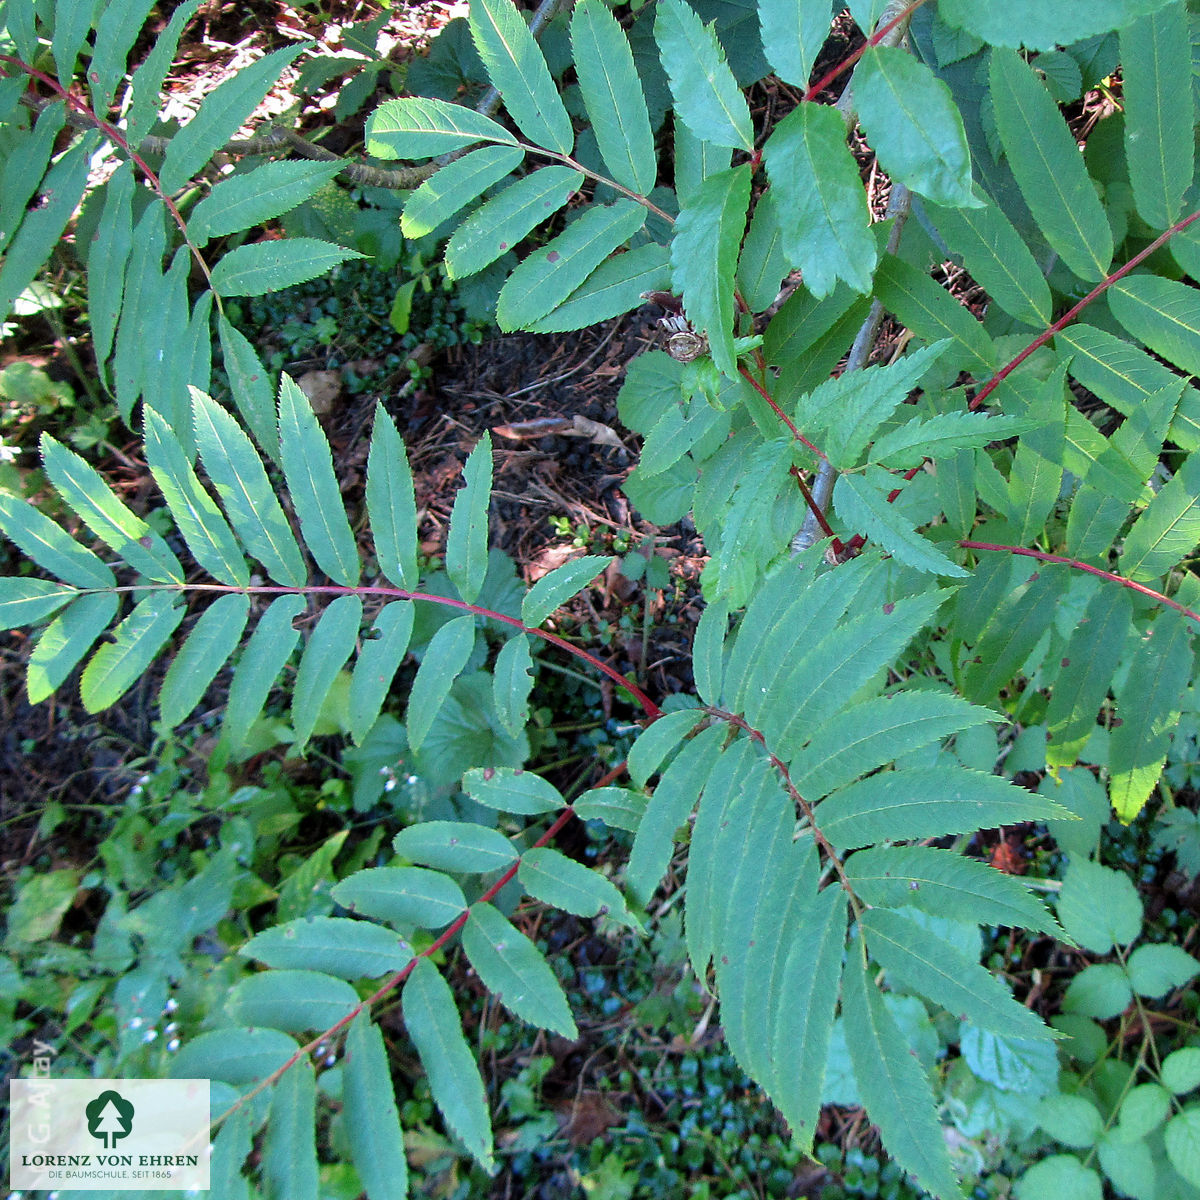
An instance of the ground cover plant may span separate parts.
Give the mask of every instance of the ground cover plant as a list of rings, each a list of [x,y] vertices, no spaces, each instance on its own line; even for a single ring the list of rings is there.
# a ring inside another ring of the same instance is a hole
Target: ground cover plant
[[[51,435],[0,501],[0,526],[23,557],[0,584],[6,626],[42,625],[26,671],[30,700],[48,700],[81,662],[80,697],[91,712],[115,703],[162,656],[172,656],[158,695],[163,755],[227,662],[232,668],[200,798],[160,782],[176,864],[160,874],[136,805],[105,856],[104,909],[91,947],[45,948],[84,883],[71,867],[19,879],[6,944],[14,1005],[54,1005],[55,972],[75,972],[67,1023],[112,1009],[107,1069],[151,1066],[143,1032],[183,987],[190,1033],[157,1068],[216,1080],[214,1189],[223,1195],[407,1194],[408,1164],[388,1052],[401,1041],[419,1056],[448,1132],[485,1172],[497,1161],[486,1094],[444,967],[453,949],[515,1018],[570,1040],[578,1028],[553,964],[519,925],[521,896],[614,930],[643,930],[665,874],[684,863],[683,937],[693,976],[716,997],[727,1050],[779,1111],[801,1153],[813,1149],[822,1103],[864,1108],[892,1161],[931,1196],[955,1197],[1021,1152],[1017,1197],[1200,1194],[1193,956],[1147,917],[1131,880],[1097,858],[1102,824],[1159,818],[1152,838],[1189,872],[1197,865],[1195,817],[1160,785],[1190,783],[1200,495],[1200,317],[1192,69],[1197,23],[1184,0],[993,5],[980,0],[850,4],[857,46],[818,66],[835,13],[812,0],[612,6],[581,0],[555,24],[549,0],[527,19],[509,0],[476,0],[399,99],[371,95],[392,74],[366,23],[349,60],[297,43],[231,74],[181,127],[160,120],[164,79],[197,0],[176,7],[132,70],[129,56],[153,5],[3,3],[0,308],[24,298],[73,217],[97,368],[121,421],[137,432],[163,507],[133,511],[84,457]],[[689,694],[656,697],[561,631],[554,614],[610,565],[603,555],[577,557],[525,590],[487,537],[493,446],[485,434],[465,462],[441,561],[420,553],[419,513],[404,445],[382,402],[370,433],[362,498],[349,512],[328,441],[306,395],[286,371],[276,383],[229,310],[367,255],[397,257],[420,240],[444,250],[411,263],[388,314],[399,334],[417,287],[490,275],[500,329],[569,332],[655,302],[664,314],[663,345],[628,364],[619,413],[645,441],[625,495],[652,522],[693,521],[707,548]],[[641,715],[629,755],[570,796],[531,770],[535,674],[568,667],[606,677]],[[275,789],[234,789],[225,774],[266,738],[298,755],[331,734],[353,781],[344,811],[392,813],[350,848],[341,829],[302,862],[251,869],[300,818]],[[336,155],[278,122],[249,140],[237,136],[284,70],[311,82],[347,74],[345,110],[368,107],[360,155]],[[979,829],[1043,829],[1058,853],[1030,889],[998,843],[990,864],[962,853]],[[629,842],[620,870],[593,869],[551,844],[576,816]],[[980,929],[1028,930],[1050,957],[1018,971],[996,950],[983,965]],[[887,362],[871,358],[885,317],[899,333]],[[987,297],[982,317],[959,302],[965,274]],[[472,105],[457,98],[473,79],[492,86]],[[218,962],[196,979],[197,938]]]

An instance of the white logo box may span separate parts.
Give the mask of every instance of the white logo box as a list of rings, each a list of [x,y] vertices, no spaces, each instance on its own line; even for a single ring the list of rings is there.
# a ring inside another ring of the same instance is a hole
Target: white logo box
[[[207,1190],[209,1185],[209,1080],[61,1079],[34,1078],[10,1080],[10,1185],[13,1189],[66,1190]]]

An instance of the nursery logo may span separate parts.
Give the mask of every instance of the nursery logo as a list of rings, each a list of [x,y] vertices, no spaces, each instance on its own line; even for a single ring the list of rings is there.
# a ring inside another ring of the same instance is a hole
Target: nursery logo
[[[22,1190],[207,1190],[209,1186],[209,1080],[95,1080],[26,1078],[10,1080],[10,1186]]]
[[[134,1106],[117,1092],[111,1089],[103,1092],[85,1108],[89,1133],[102,1141],[105,1149],[113,1150],[117,1140],[127,1137],[132,1130]]]

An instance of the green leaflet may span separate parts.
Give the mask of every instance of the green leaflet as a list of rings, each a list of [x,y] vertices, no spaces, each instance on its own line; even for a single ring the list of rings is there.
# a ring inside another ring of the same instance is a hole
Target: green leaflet
[[[622,314],[643,305],[643,292],[668,289],[670,284],[669,249],[657,243],[648,243],[605,260],[561,305],[525,327],[532,332],[562,332],[585,328]]]
[[[265,163],[249,171],[218,182],[209,194],[197,204],[188,221],[189,236],[200,246],[210,239],[250,229],[291,210],[311,196],[338,173],[342,164],[337,162],[280,161]]]
[[[59,81],[66,89],[72,82],[77,58],[92,27],[91,20],[95,5],[87,0],[61,0],[55,7],[53,26],[54,30],[51,46]]]
[[[868,971],[862,946],[856,937],[849,949],[842,987],[842,1011],[855,1080],[871,1121],[878,1126],[892,1157],[939,1200],[961,1200],[963,1194],[953,1172],[935,1109],[933,1091],[921,1063],[912,1054]]]
[[[816,1128],[841,975],[845,938],[846,898],[838,887],[826,887],[797,918],[791,945],[776,992],[782,999],[772,1010],[767,1028],[767,1055],[775,1065],[774,1080],[763,1085],[788,1122],[801,1148],[811,1148]]]
[[[83,197],[87,184],[90,159],[96,147],[96,134],[89,133],[73,144],[54,164],[37,188],[43,201],[26,213],[16,233],[8,244],[0,270],[0,321],[8,317],[15,301],[41,270]]]
[[[1107,216],[1090,179],[1076,143],[1054,101],[1028,65],[1014,51],[994,49],[989,76],[997,127],[1008,161],[1023,196],[1047,241],[1074,273],[1088,282],[1104,279],[1112,259],[1113,243]]]
[[[100,365],[106,361],[111,350],[121,305],[129,255],[132,245],[132,200],[134,189],[133,168],[130,162],[121,165],[109,180],[104,195],[104,207],[94,242],[89,253],[87,278],[89,319],[91,323],[96,360]]]
[[[868,906],[900,909],[911,907],[938,917],[953,911],[956,919],[966,922],[1037,930],[1059,937],[1063,932],[1040,900],[1016,878],[1002,873],[984,863],[952,851],[921,846],[871,848],[858,852],[848,859],[845,867],[856,893]]]
[[[419,97],[387,100],[375,110],[366,123],[365,135],[367,154],[384,160],[430,158],[484,141],[516,146],[517,139],[499,124],[475,110],[440,100]]]
[[[462,915],[467,906],[459,885],[446,874],[417,867],[384,867],[359,870],[332,887],[331,894],[336,902],[351,911],[402,925],[414,925],[422,929],[435,930],[443,928]]]
[[[974,648],[975,653],[962,676],[961,688],[969,698],[980,704],[990,703],[1024,665],[1053,621],[1065,582],[1061,573],[1051,566],[1030,576],[1029,588],[1013,593],[1000,601],[1007,587],[1005,582],[988,614],[991,618]]]
[[[887,909],[872,909],[863,913],[859,923],[871,957],[908,990],[915,990],[978,1028],[1003,1036],[1031,1039],[1053,1039],[1053,1033],[1034,1013],[1017,1002],[1003,983],[957,946],[934,935],[903,913]]]
[[[737,271],[738,286],[751,311],[758,312],[766,310],[779,294],[781,281],[788,271],[788,262],[784,247],[781,223],[777,211],[778,202],[773,191],[768,189],[760,198],[756,205],[742,248]]]
[[[309,916],[274,926],[251,938],[238,953],[253,958],[275,969],[307,968],[348,980],[377,977],[399,971],[413,961],[412,949],[406,941],[391,930],[366,921],[320,916]]]
[[[651,775],[657,771],[670,753],[683,743],[688,734],[695,729],[703,718],[703,714],[696,710],[681,710],[661,717],[640,733],[629,753],[627,761],[627,772],[632,783],[639,788],[644,787]]]
[[[52,614],[80,595],[79,591],[74,587],[36,578],[2,577],[0,581],[0,629],[15,629],[28,624],[32,624]]]
[[[47,434],[43,434],[40,442],[46,475],[64,500],[96,535],[102,539],[132,567],[157,582],[183,583],[183,568],[161,537],[117,499],[97,471],[76,454],[66,448]]]
[[[1133,415],[1150,396],[1170,385],[1178,385],[1179,379],[1168,368],[1141,349],[1101,329],[1086,325],[1074,325],[1055,334],[1056,347],[1072,354],[1070,374],[1080,383],[1127,417]],[[1185,389],[1170,430],[1171,439],[1188,452],[1200,447],[1200,394],[1189,384]]]
[[[726,927],[731,887],[734,881],[729,872],[737,872],[741,860],[721,857],[727,849],[725,834],[730,828],[735,807],[739,817],[730,836],[745,835],[769,800],[779,798],[779,783],[768,761],[747,738],[739,738],[721,752],[704,779],[699,780],[699,806],[689,839],[688,886],[685,898],[685,928],[688,954],[697,978],[706,978],[711,960],[727,951]]]
[[[465,206],[517,168],[524,159],[525,150],[515,147],[493,145],[480,148],[446,164],[416,189],[406,201],[401,220],[401,227],[406,238],[419,238],[431,233]]]
[[[197,443],[205,469],[217,490],[230,521],[248,552],[261,563],[275,581],[286,586],[303,586],[307,575],[302,556],[258,455],[249,440],[230,416],[205,393],[192,388],[193,408]]]
[[[1115,946],[1125,947],[1142,933],[1143,907],[1136,889],[1126,875],[1073,854],[1058,899],[1058,915],[1068,935],[1081,946],[1099,955],[1109,955]]]
[[[409,744],[414,752],[418,750],[432,727],[455,679],[467,664],[475,642],[475,617],[467,614],[449,621],[437,630],[426,649],[409,694],[407,714]]]
[[[56,617],[41,635],[29,659],[27,670],[27,690],[31,704],[37,704],[51,695],[63,682],[82,657],[105,630],[117,611],[118,599],[113,592],[99,592],[82,596]]]
[[[235,1112],[224,1124],[213,1142],[210,1171],[210,1190],[214,1190],[226,1200],[250,1200],[249,1182],[242,1173],[242,1169],[252,1149],[254,1132],[250,1108],[244,1108]]]
[[[292,721],[296,750],[302,754],[315,727],[326,699],[338,674],[353,651],[358,637],[362,616],[362,603],[358,595],[342,595],[333,600],[323,612],[304,649],[293,688]]]
[[[344,261],[366,257],[358,252],[319,239],[298,237],[277,241],[267,241],[240,246],[226,253],[212,270],[212,287],[219,296],[255,296],[282,289],[323,275]]]
[[[503,97],[506,109],[523,133],[534,143],[565,155],[570,153],[574,145],[574,133],[571,122],[542,53],[527,25],[510,0],[471,0],[469,22],[472,37],[491,81]]]
[[[1073,765],[1096,724],[1097,714],[1107,695],[1113,671],[1113,650],[1123,642],[1132,620],[1132,606],[1127,589],[1103,586],[1091,599],[1084,617],[1072,632],[1062,656],[1062,667],[1055,682],[1045,720],[1047,731],[1046,762],[1049,767]]]
[[[949,25],[967,31],[990,45],[1011,47],[1024,46],[1033,50],[1051,50],[1060,45],[1070,45],[1113,29],[1120,29],[1138,16],[1162,7],[1166,0],[1063,0],[1050,6],[1038,0],[1014,0],[1006,4],[981,4],[974,0],[940,0],[938,14]]]
[[[533,686],[533,661],[526,636],[518,633],[506,641],[497,656],[493,669],[493,696],[497,719],[505,730],[513,737],[520,736],[529,718],[528,700]]]
[[[549,847],[533,847],[521,856],[517,878],[528,893],[536,899],[573,914],[586,917],[604,916],[637,929],[640,925],[628,912],[624,899],[613,883],[603,875]]]
[[[121,321],[118,328],[112,370],[116,404],[123,420],[130,423],[134,406],[142,390],[149,351],[153,351],[155,359],[162,348],[164,314],[174,307],[173,319],[179,320],[179,290],[164,282],[162,260],[165,247],[165,208],[160,202],[150,202],[133,230],[132,241],[138,248],[138,256],[126,267]],[[186,304],[186,289],[182,298]]]
[[[158,177],[166,194],[175,193],[212,158],[248,119],[280,77],[284,70],[308,45],[300,43],[266,55],[240,70],[216,87],[202,102],[198,113],[171,139]]]
[[[810,75],[818,53],[829,36],[832,15],[830,0],[760,0],[758,11],[763,47],[774,72],[780,79],[799,88],[807,88]]]
[[[1164,5],[1126,26],[1120,35],[1125,123],[1125,147],[1130,180],[1139,215],[1154,229],[1165,229],[1179,217],[1184,193],[1192,181],[1194,151],[1190,117],[1181,114],[1180,103],[1187,104],[1178,84],[1192,69],[1186,4],[1177,2]]]
[[[679,116],[674,115],[674,169],[676,200],[681,207],[689,205],[702,181],[731,167],[732,152],[728,147],[720,146],[695,136]]]
[[[488,537],[487,516],[492,483],[492,446],[489,432],[485,431],[484,435],[472,450],[463,469],[464,485],[455,496],[446,543],[445,567],[447,575],[461,598],[468,603],[474,602],[482,589],[488,562]]]
[[[50,102],[38,116],[31,133],[11,143],[0,177],[0,251],[5,249],[23,221],[29,202],[43,182],[56,141],[65,124],[65,107],[63,101]],[[127,183],[131,172],[127,169],[121,172]]]
[[[754,136],[748,105],[725,59],[725,55],[712,27],[704,25],[694,10],[680,0],[661,0],[655,18],[654,33],[675,101],[676,112],[697,138],[721,146],[750,151],[754,149]]]
[[[424,866],[438,870],[465,873],[484,873],[506,869],[517,861],[518,853],[512,843],[497,830],[465,822],[453,821],[429,821],[408,826],[393,838],[393,846],[397,854]]]
[[[550,166],[538,170],[513,182],[474,212],[455,231],[447,244],[445,255],[446,269],[451,278],[460,279],[480,271],[516,245],[537,225],[547,220],[568,201],[585,180],[581,172],[562,166]]]
[[[1173,1115],[1167,1125],[1164,1136],[1168,1160],[1178,1173],[1193,1187],[1200,1187],[1200,1107],[1193,1103]]]
[[[942,459],[961,449],[982,448],[989,442],[1002,440],[1030,431],[1034,422],[1015,417],[967,412],[950,412],[936,415],[926,420],[915,418],[885,433],[870,448],[868,459],[894,469],[918,466],[926,457]]]
[[[723,686],[725,637],[728,631],[729,605],[719,600],[705,606],[693,638],[692,660],[697,692],[700,698],[710,705],[719,704]]]
[[[58,525],[29,503],[5,491],[0,491],[0,530],[21,550],[39,565],[65,582],[79,588],[112,588],[116,578],[97,556],[80,544]]]
[[[575,67],[585,106],[605,165],[617,181],[638,194],[648,194],[654,187],[657,175],[657,160],[643,91],[626,35],[608,9],[598,0],[582,0],[575,8],[571,23],[571,38]]]
[[[239,643],[248,619],[250,604],[247,595],[229,594],[218,598],[204,610],[191,631],[184,645],[175,656],[162,682],[158,699],[161,719],[168,728],[174,728],[196,707],[210,684]]]
[[[324,1030],[344,1019],[359,1005],[358,997],[353,988],[345,981],[311,970],[280,970],[259,973],[243,979],[230,991],[227,1003],[228,1014],[238,1023],[254,1027],[263,1026],[298,1034],[313,1030]]]
[[[170,1061],[169,1072],[172,1078],[207,1078],[237,1087],[258,1083],[284,1065],[298,1048],[294,1039],[276,1030],[242,1028],[235,1026],[227,1026],[219,1030],[201,1034],[184,1045]]]
[[[576,595],[610,565],[615,560],[610,556],[587,555],[565,563],[539,579],[525,595],[521,605],[521,620],[528,627],[538,627],[564,603]]]
[[[361,745],[373,727],[391,687],[396,672],[407,651],[414,620],[414,606],[411,602],[400,601],[388,604],[376,614],[359,652],[352,674],[348,700],[349,726],[356,745]]]
[[[182,447],[163,418],[148,405],[143,410],[144,437],[147,462],[181,533],[197,561],[208,573],[221,582],[244,587],[249,584],[250,574],[233,534],[216,505],[202,487]]]
[[[1111,730],[1109,752],[1110,800],[1119,818],[1127,823],[1137,815],[1157,784],[1174,727],[1178,720],[1182,695],[1191,673],[1193,658],[1190,623],[1180,615],[1163,610],[1133,656],[1125,682],[1116,695],[1116,711],[1121,723]]]
[[[863,533],[869,540],[877,542],[899,561],[920,571],[942,575],[965,577],[969,572],[948,558],[930,542],[918,534],[912,524],[894,505],[887,502],[887,496],[895,485],[895,477],[880,468],[869,468],[866,476],[840,474],[834,490],[834,505],[838,514],[850,527]]]
[[[377,403],[368,460],[366,501],[379,567],[386,577],[401,588],[412,588],[418,584],[417,555],[417,524],[415,498],[411,473],[403,443],[381,401]]]
[[[1200,373],[1200,292],[1184,283],[1155,276],[1141,275],[1123,279],[1111,287],[1108,299],[1113,314],[1129,332],[1156,353],[1190,374]]]
[[[713,725],[698,734],[684,745],[661,777],[652,799],[639,824],[626,870],[626,884],[630,893],[642,903],[647,903],[665,872],[674,848],[674,835],[698,801],[706,780],[719,759],[726,733],[723,725]]]
[[[100,15],[96,27],[95,48],[87,73],[92,86],[93,106],[98,115],[106,117],[118,84],[125,72],[127,58],[153,6],[153,0],[134,0],[133,3],[109,4]]]
[[[492,1135],[486,1094],[475,1057],[464,1038],[454,995],[435,966],[425,957],[416,962],[403,991],[402,1005],[405,1027],[419,1054],[427,1075],[431,1092],[449,1127],[485,1170],[493,1171]]]
[[[264,1178],[272,1195],[290,1200],[317,1200],[319,1193],[318,1163],[315,1139],[316,1101],[315,1073],[311,1061],[302,1060],[291,1066],[275,1084],[271,1098],[270,1115],[266,1123],[262,1151],[262,1166]]]
[[[1049,287],[1033,255],[1004,212],[994,204],[987,203],[977,208],[931,207],[930,212],[936,225],[954,253],[961,255],[969,272],[987,291],[991,298],[1015,318],[1031,326],[1040,327],[1050,323],[1052,315],[1052,302]]]
[[[783,229],[785,254],[790,265],[802,269],[807,290],[818,299],[829,296],[840,278],[856,291],[869,293],[878,256],[875,240],[871,233],[865,192],[855,163],[846,143],[846,128],[841,116],[833,109],[812,103],[802,103],[776,126],[763,149],[763,157],[778,206],[789,215]]]
[[[980,207],[981,202],[972,191],[970,152],[963,123],[946,84],[904,49],[876,45],[868,48],[854,74],[854,99],[859,118],[882,168],[895,180],[935,203],[964,208]]]
[[[867,846],[885,839],[905,840],[976,831],[982,812],[998,824],[1066,817],[1068,812],[1059,805],[1014,786],[996,775],[950,767],[901,769],[875,775],[844,787],[821,802],[817,812],[817,823],[836,848],[847,849]]]
[[[486,987],[517,1017],[536,1026],[548,1029],[572,1040],[579,1037],[566,998],[553,972],[537,947],[489,904],[475,903],[471,908],[462,933],[462,946],[471,964]]]
[[[573,807],[580,820],[599,820],[609,827],[635,832],[647,806],[647,798],[644,794],[627,789],[614,787],[590,789],[573,803]]]
[[[790,760],[792,783],[811,802],[904,754],[920,748],[969,727],[987,722],[991,715],[988,710],[975,707],[956,696],[931,692],[901,692],[867,700],[835,715],[812,731],[804,748]]]
[[[560,809],[567,803],[555,787],[538,775],[524,769],[502,768],[473,768],[463,777],[463,788],[474,800],[488,807],[504,812],[523,815],[535,815]]]
[[[1138,580],[1153,580],[1163,575],[1191,552],[1200,539],[1200,463],[1200,455],[1192,453],[1183,463],[1177,472],[1159,491],[1136,522],[1125,540],[1120,560],[1121,573],[1128,578]]]
[[[512,273],[500,292],[497,304],[497,322],[503,331],[524,328],[544,316],[569,297],[606,258],[631,238],[644,225],[648,209],[630,200],[622,199],[611,205],[589,207],[559,235],[527,256]]]
[[[1028,407],[1028,416],[1037,424],[1020,439],[1008,481],[1008,506],[1005,514],[1016,530],[1016,542],[1022,546],[1037,537],[1057,500],[1062,485],[1065,427],[1069,406],[1066,385],[1066,364],[1061,364],[1037,390]]]
[[[356,544],[346,516],[329,446],[308,400],[287,373],[280,376],[279,419],[281,459],[291,499],[296,511],[307,548],[320,568],[336,582],[352,587],[358,583],[360,569]]]
[[[675,288],[682,292],[685,313],[696,328],[707,333],[714,361],[724,375],[731,377],[738,373],[733,345],[734,302],[733,293],[738,251],[750,197],[751,171],[744,165],[708,177],[698,187],[678,216],[671,245],[671,258]]]
[[[1154,998],[1163,996],[1171,989],[1184,986],[1200,971],[1200,963],[1180,947],[1172,944],[1140,945],[1131,955],[1128,963],[1131,984],[1139,995]],[[1123,1111],[1122,1120],[1126,1117]]]
[[[381,1032],[371,1020],[368,1012],[362,1011],[351,1023],[346,1039],[343,1072],[343,1126],[350,1144],[352,1158],[369,1200],[408,1200],[407,1162],[388,1059]]]
[[[182,606],[176,607],[177,594],[169,591],[156,591],[141,600],[126,619],[114,630],[114,641],[103,644],[95,653],[84,672],[80,684],[81,698],[86,711],[94,713],[115,703],[147,670],[164,644],[182,620],[185,610]]]
[[[253,345],[223,315],[219,315],[217,324],[224,365],[229,378],[233,398],[243,423],[253,436],[259,447],[269,457],[278,462],[279,452],[276,407],[269,374],[260,361]]]
[[[966,370],[990,373],[995,365],[995,349],[991,339],[971,313],[925,273],[896,257],[887,254],[881,263],[875,279],[875,295],[888,310],[919,336],[931,342],[944,338],[951,338],[952,345],[945,356]]]
[[[292,621],[304,608],[303,596],[291,594],[281,596],[274,600],[259,621],[243,652],[230,687],[218,754],[213,755],[221,763],[237,753],[262,710],[272,686],[289,658],[300,636],[293,626]]]
[[[165,29],[157,36],[151,49],[133,75],[130,90],[132,98],[126,121],[126,136],[131,145],[139,145],[159,116],[163,83],[173,63],[181,34],[200,6],[203,0],[185,0],[173,13]]]

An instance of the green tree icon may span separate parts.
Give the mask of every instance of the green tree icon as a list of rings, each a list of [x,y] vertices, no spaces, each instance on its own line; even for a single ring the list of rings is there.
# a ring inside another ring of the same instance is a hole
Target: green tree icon
[[[101,1139],[106,1149],[113,1149],[117,1140],[127,1136],[131,1132],[134,1113],[134,1105],[112,1089],[103,1092],[85,1107],[89,1133],[94,1137]]]

